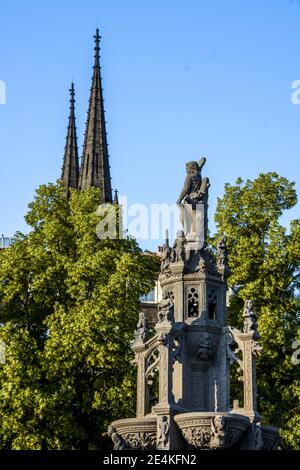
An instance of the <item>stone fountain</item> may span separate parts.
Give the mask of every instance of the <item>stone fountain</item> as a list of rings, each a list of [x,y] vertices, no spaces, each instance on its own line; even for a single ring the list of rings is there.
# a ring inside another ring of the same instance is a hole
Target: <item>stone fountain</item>
[[[163,247],[159,280],[163,293],[158,312],[154,336],[148,337],[148,322],[145,314],[141,311],[132,349],[135,353],[134,364],[137,369],[137,397],[136,418],[114,420],[108,431],[116,449],[159,449],[163,450],[218,449],[276,449],[280,442],[277,428],[262,425],[256,402],[256,358],[261,352],[253,303],[250,299],[245,302],[243,332],[227,325],[226,312],[227,279],[230,274],[225,234],[220,240],[214,254],[207,244],[207,217],[209,180],[200,175],[206,160],[202,158],[199,163],[194,161],[186,164],[187,175],[178,202],[183,230],[178,232],[173,247],[169,246],[168,237]],[[232,410],[230,406],[230,365],[238,364],[244,391],[244,397],[242,406],[235,400]]]

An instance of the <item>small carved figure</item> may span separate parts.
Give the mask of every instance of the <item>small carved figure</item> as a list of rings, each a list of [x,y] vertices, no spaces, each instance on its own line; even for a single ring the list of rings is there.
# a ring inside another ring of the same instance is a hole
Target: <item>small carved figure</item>
[[[205,251],[207,259],[207,262],[209,273],[213,275],[217,275],[218,274],[217,269],[215,257],[208,247]]]
[[[212,355],[211,338],[208,332],[202,332],[200,335],[199,345],[198,350],[196,354],[196,359],[203,361],[208,360],[211,358]]]
[[[208,248],[201,250],[201,255],[196,271],[198,271],[202,274],[207,274],[218,275],[214,256]]]
[[[114,445],[114,450],[121,450],[125,449],[126,445],[125,441],[124,440],[121,435],[118,434],[116,428],[111,425],[110,425],[108,429],[108,435],[111,439]]]
[[[139,320],[137,324],[137,328],[135,331],[135,341],[138,342],[145,342],[147,338],[148,330],[148,321],[145,313],[143,311],[139,313]]]
[[[258,340],[260,336],[257,330],[256,315],[254,309],[254,304],[252,300],[246,300],[244,306],[243,316],[244,318],[244,327],[243,329],[244,333],[249,333],[253,331],[253,339]]]
[[[174,317],[174,304],[172,299],[169,293],[165,292],[164,291],[162,298],[162,299],[159,304],[159,310],[157,315],[158,319],[158,323],[160,323],[164,321],[173,321]]]
[[[199,261],[199,263],[196,269],[196,271],[198,271],[202,274],[208,274],[208,270],[205,259],[202,256]]]
[[[227,237],[224,233],[220,241],[218,242],[217,247],[217,265],[220,267],[224,266],[228,266],[228,256],[227,241]]]
[[[162,416],[160,421],[159,423],[158,434],[158,438],[157,442],[159,446],[160,443],[162,447],[165,447],[167,445],[168,441],[169,428],[168,417],[166,416]]]
[[[161,258],[161,273],[164,273],[169,270],[169,266],[172,261],[172,258],[173,256],[171,247],[167,245],[164,249],[163,254]]]
[[[254,309],[254,304],[253,300],[246,300],[244,304],[244,306],[243,317],[248,318],[252,317],[250,316],[255,316]]]
[[[178,230],[176,234],[176,239],[173,246],[173,262],[176,262],[185,261],[185,245],[186,241],[184,233],[182,230]]]
[[[234,399],[233,402],[233,410],[236,410],[240,408],[240,403],[238,399]]]
[[[224,447],[225,443],[226,431],[226,420],[224,416],[222,415],[218,415],[213,418],[212,417],[211,426],[212,433],[211,442],[211,448],[213,448]]]

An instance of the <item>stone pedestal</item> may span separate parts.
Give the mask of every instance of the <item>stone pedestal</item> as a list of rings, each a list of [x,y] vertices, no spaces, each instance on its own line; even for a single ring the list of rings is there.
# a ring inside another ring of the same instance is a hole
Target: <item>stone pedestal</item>
[[[189,250],[201,250],[204,246],[206,241],[207,221],[207,203],[199,203],[194,205],[192,204],[184,204],[181,209],[183,213],[183,225],[184,231],[188,244]]]

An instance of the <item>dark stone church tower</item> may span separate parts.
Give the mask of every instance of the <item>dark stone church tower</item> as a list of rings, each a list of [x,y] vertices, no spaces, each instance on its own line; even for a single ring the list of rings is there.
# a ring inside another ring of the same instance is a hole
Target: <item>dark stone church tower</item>
[[[65,185],[67,189],[74,188],[78,188],[79,178],[79,169],[78,150],[76,130],[75,113],[75,96],[74,85],[72,82],[70,92],[70,111],[68,128],[66,142],[64,158],[61,178]]]
[[[99,53],[100,49],[100,37],[98,28],[97,27],[95,38],[95,50],[93,71],[92,84],[90,92],[89,106],[84,141],[80,172],[79,173],[78,151],[76,133],[74,100],[74,85],[71,86],[70,112],[66,146],[65,151],[64,160],[61,178],[67,189],[72,188],[83,190],[89,187],[95,187],[100,188],[100,203],[113,203],[109,161],[104,106],[103,101],[103,93],[101,79],[101,73]]]

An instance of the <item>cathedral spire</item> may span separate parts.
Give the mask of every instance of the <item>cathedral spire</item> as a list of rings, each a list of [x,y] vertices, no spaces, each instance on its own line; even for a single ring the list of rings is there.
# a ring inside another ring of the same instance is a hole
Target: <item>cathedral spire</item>
[[[68,127],[65,150],[63,163],[61,180],[62,180],[67,189],[72,188],[77,188],[79,181],[79,170],[78,151],[76,131],[75,112],[75,96],[74,83],[72,83],[70,90],[70,110]]]
[[[95,58],[93,70],[92,85],[90,94],[88,114],[85,133],[81,166],[79,186],[81,190],[91,187],[95,187],[100,188],[101,192],[100,199],[100,203],[112,203],[112,194],[110,172],[108,149],[106,131],[106,127],[103,100],[103,93],[101,79],[99,53],[100,49],[99,45],[100,41],[99,31],[97,27],[95,38]]]

